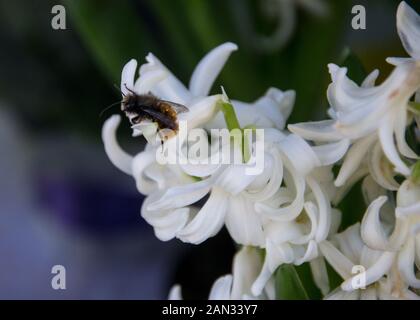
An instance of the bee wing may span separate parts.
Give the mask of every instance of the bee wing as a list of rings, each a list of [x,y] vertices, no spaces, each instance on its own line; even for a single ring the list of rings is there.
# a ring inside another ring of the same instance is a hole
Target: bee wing
[[[165,115],[158,111],[150,108],[144,108],[142,111],[152,117],[152,118],[161,122],[167,126],[170,127],[172,124],[172,120]]]
[[[171,106],[176,112],[177,113],[181,113],[188,112],[189,110],[187,107],[181,104],[175,103],[170,101],[162,100],[161,101]]]

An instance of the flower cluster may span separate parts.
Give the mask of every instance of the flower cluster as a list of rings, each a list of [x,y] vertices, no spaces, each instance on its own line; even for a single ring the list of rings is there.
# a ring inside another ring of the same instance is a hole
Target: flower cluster
[[[232,274],[218,279],[211,290],[210,299],[275,299],[273,275],[280,265],[310,263],[314,281],[326,297],[331,299],[418,298],[415,292],[420,286],[416,273],[420,259],[420,185],[418,178],[417,155],[406,139],[406,130],[418,130],[420,93],[412,100],[420,88],[420,17],[403,1],[397,11],[397,27],[403,45],[411,58],[391,58],[387,60],[396,67],[382,84],[374,85],[379,71],[373,71],[360,87],[346,76],[347,69],[331,64],[329,68],[332,80],[327,92],[330,120],[285,125],[294,104],[295,92],[269,88],[263,96],[252,103],[230,100],[223,89],[220,94],[209,95],[213,83],[229,57],[237,48],[235,44],[226,43],[212,50],[197,64],[187,89],[152,53],[148,55],[136,78],[137,62],[131,59],[122,70],[121,94],[152,94],[162,100],[184,105],[189,111],[177,115],[177,121],[187,126],[169,139],[158,139],[159,125],[145,118],[132,126],[134,136],[143,135],[147,141],[145,150],[134,156],[128,154],[117,144],[116,133],[120,119],[116,114],[104,123],[102,135],[108,157],[116,167],[133,177],[139,192],[147,196],[141,208],[141,215],[154,229],[156,235],[162,242],[175,238],[197,245],[215,235],[225,226],[234,241],[243,247],[234,258]],[[361,222],[341,232],[341,213],[336,207],[353,184],[363,178],[362,189],[368,207]],[[344,280],[340,287],[331,292],[326,265],[326,260]],[[190,153],[197,133],[204,136],[205,154]],[[213,142],[212,129],[226,129],[231,135],[224,143]],[[187,161],[163,163],[158,160],[162,152]],[[239,155],[240,162],[212,161],[228,154]],[[170,294],[171,299],[181,299],[180,287],[175,285]],[[262,159],[262,170],[253,170],[257,157]],[[334,177],[333,166],[341,166],[338,175]],[[354,274],[355,266],[365,270],[360,274]]]

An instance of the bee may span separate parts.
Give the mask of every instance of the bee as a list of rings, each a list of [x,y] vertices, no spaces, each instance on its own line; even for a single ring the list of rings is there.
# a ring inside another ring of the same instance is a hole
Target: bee
[[[174,102],[160,99],[150,92],[146,94],[139,94],[125,86],[129,94],[123,93],[115,84],[114,86],[122,94],[123,98],[122,100],[110,105],[101,111],[100,116],[106,111],[117,104],[121,104],[121,111],[123,111],[129,120],[132,126],[134,126],[144,120],[149,120],[157,124],[158,128],[158,132],[162,143],[169,138],[178,133],[179,129],[177,114],[187,112],[190,110],[185,106]]]

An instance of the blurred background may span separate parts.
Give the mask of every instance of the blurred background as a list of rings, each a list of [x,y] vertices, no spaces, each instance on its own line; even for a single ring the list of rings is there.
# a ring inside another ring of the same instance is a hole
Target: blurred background
[[[121,98],[113,85],[118,84],[122,66],[132,57],[142,63],[146,54],[151,51],[186,84],[194,66],[207,51],[226,41],[237,42],[240,50],[232,55],[218,80],[234,99],[251,101],[262,95],[269,86],[297,90],[297,102],[289,122],[320,119],[325,117],[326,106],[325,91],[329,80],[327,62],[358,64],[350,70],[358,81],[364,71],[380,68],[383,79],[391,69],[384,61],[387,56],[405,56],[396,31],[395,14],[399,1],[395,0],[152,0],[122,0],[14,1],[0,0],[0,299],[165,299],[172,284],[181,283],[185,298],[206,298],[212,283],[219,276],[230,272],[235,248],[225,231],[198,247],[175,241],[161,242],[154,237],[153,230],[139,215],[143,196],[136,191],[132,178],[114,168],[104,153],[100,136],[102,124],[109,115],[118,111],[118,106],[99,117],[101,110]],[[351,7],[357,4],[365,5],[367,15],[367,30],[353,30],[351,26]],[[66,266],[67,290],[52,290],[51,285],[51,268],[55,265]],[[120,129],[120,142],[133,153],[141,151],[144,145],[142,138],[131,138],[128,124]],[[66,30],[55,30],[51,27],[52,7],[60,3],[66,8]],[[356,220],[355,212],[363,213],[362,202],[352,205],[352,214],[345,215],[345,224]],[[420,12],[419,1],[406,1]],[[344,203],[342,209],[348,212],[349,204]]]

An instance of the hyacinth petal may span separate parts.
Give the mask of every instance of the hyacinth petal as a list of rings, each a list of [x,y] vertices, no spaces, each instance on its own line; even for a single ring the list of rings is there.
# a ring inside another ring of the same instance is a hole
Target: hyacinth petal
[[[303,139],[297,135],[291,134],[285,138],[278,143],[279,149],[283,157],[285,163],[288,163],[289,168],[296,170],[302,175],[304,176],[312,171],[316,167],[321,166],[321,163],[316,154],[309,144]]]
[[[287,120],[291,113],[295,102],[296,96],[296,92],[293,90],[283,91],[273,87],[272,87],[267,90],[267,91],[265,95],[269,97],[278,104],[279,108],[285,122]],[[284,128],[284,123],[281,127],[280,124],[277,124],[277,127],[282,128]]]
[[[272,164],[271,168],[266,165],[264,170],[270,170],[269,173],[270,174],[268,183],[262,188],[259,191],[253,192],[247,190],[243,190],[246,197],[256,202],[261,202],[266,200],[270,198],[275,194],[278,189],[278,187],[281,183],[283,178],[283,166],[279,152],[275,149],[271,150],[272,160]],[[269,157],[265,157],[265,160],[270,158]],[[257,176],[256,180],[259,178]]]
[[[331,209],[330,202],[328,198],[317,181],[310,176],[306,177],[306,181],[314,196],[316,200],[318,207],[318,224],[317,231],[314,239],[318,242],[320,242],[326,239],[328,235],[330,229],[331,223]]]
[[[363,240],[367,245],[373,249],[378,250],[383,250],[387,247],[388,241],[387,237],[381,223],[380,218],[380,211],[381,207],[385,204],[388,198],[385,196],[380,196],[371,203],[367,209],[362,221],[361,226],[361,236]]]
[[[342,135],[337,131],[334,125],[336,120],[324,120],[322,121],[312,122],[292,124],[288,124],[288,129],[293,133],[298,135],[306,140],[323,142],[338,141],[342,139]]]
[[[361,226],[361,236],[364,242],[371,248],[377,250],[381,250],[392,251],[396,250],[401,246],[405,239],[408,231],[408,225],[403,219],[396,219],[394,231],[388,238],[380,220],[380,210],[381,208],[387,200],[387,196],[380,196],[370,204],[363,218]]]
[[[333,143],[325,144],[312,147],[313,150],[317,156],[320,161],[322,166],[326,166],[334,164],[340,160],[344,156],[348,149],[350,144],[350,140],[346,139]]]
[[[328,262],[334,269],[343,279],[347,279],[353,276],[351,272],[354,264],[335,247],[328,241],[326,240],[319,244],[320,249],[325,258]]]
[[[357,170],[372,144],[376,139],[376,134],[372,134],[368,136],[363,138],[362,138],[354,143],[350,148],[348,152],[345,156],[344,161],[341,167],[338,175],[334,183],[338,187],[343,186],[345,183],[354,173]]]
[[[399,254],[398,261],[398,267],[404,280],[412,287],[418,289],[420,288],[420,279],[416,275],[414,271],[415,259],[415,239],[412,235],[405,244]]]
[[[265,258],[268,262],[268,266],[271,272],[274,273],[278,266],[285,263],[288,264],[293,262],[295,257],[293,249],[290,244],[286,242],[281,244],[274,244],[269,238],[266,242],[266,254]]]
[[[169,210],[153,211],[148,210],[148,205],[155,200],[160,196],[161,192],[158,192],[146,197],[142,205],[141,212],[142,217],[151,225],[153,226],[156,237],[162,241],[167,241],[173,239],[177,234],[186,224],[189,218],[189,208],[182,208],[173,210]]]
[[[397,30],[403,45],[407,52],[412,57],[416,59],[420,59],[420,17],[406,2],[402,1],[399,6],[397,12]]]
[[[215,164],[191,163],[188,163],[184,164],[180,164],[181,169],[188,175],[191,176],[202,178],[204,178],[216,173],[221,167],[221,164]]]
[[[212,50],[199,62],[194,71],[191,77],[189,88],[191,93],[196,96],[207,96],[215,80],[219,74],[227,60],[233,51],[235,51],[238,49],[237,45],[233,43],[227,42],[217,47]]]
[[[251,291],[254,296],[258,296],[263,292],[264,288],[271,277],[272,276],[272,272],[269,268],[267,259],[265,259],[260,273],[252,285],[251,290]]]
[[[306,262],[310,261],[314,259],[318,256],[318,248],[317,244],[314,240],[310,240],[307,246],[306,250],[303,255],[299,258],[295,259],[294,264],[296,265],[300,265]]]
[[[333,206],[334,205],[338,205],[347,194],[349,191],[354,185],[356,183],[369,172],[366,166],[360,166],[345,182],[345,183],[336,190],[336,193],[332,201]]]
[[[134,85],[134,91],[139,94],[146,94],[152,91],[155,86],[161,81],[165,79],[168,75],[169,74],[165,71],[160,69],[152,71],[146,73],[137,79]]]
[[[116,132],[120,122],[122,118],[118,115],[112,115],[104,124],[102,130],[102,138],[104,145],[106,153],[112,163],[119,169],[128,175],[132,175],[132,165],[133,157],[124,151],[120,146],[116,138]]]
[[[181,185],[170,188],[165,192],[161,198],[156,201],[149,204],[148,210],[162,210],[174,208],[179,208],[190,205],[196,202],[204,197],[210,190],[213,183],[213,179],[208,179],[189,184]]]
[[[295,100],[295,92],[290,90],[284,92],[276,88],[269,88],[265,94],[265,95],[260,98],[250,105],[250,109],[248,114],[253,116],[254,119],[249,118],[248,123],[254,123],[258,125],[263,125],[254,117],[261,117],[262,114],[268,121],[272,122],[272,126],[280,129],[284,128],[286,121],[292,110]],[[258,110],[258,112],[253,112],[254,110]]]
[[[255,212],[254,203],[243,196],[240,195],[235,197],[231,197],[229,200],[229,204],[227,213],[225,223],[230,235],[236,243],[243,245],[247,245],[260,247],[264,245],[264,235],[260,216]]]
[[[148,223],[154,227],[154,231],[155,235],[159,240],[164,241],[168,241],[174,239],[180,230],[185,226],[188,221],[189,217],[189,208],[180,208],[182,209],[177,209],[166,215],[158,220],[153,221],[150,219],[148,219]]]
[[[123,95],[126,95],[130,93],[129,89],[130,90],[134,90],[134,79],[137,67],[137,62],[135,59],[131,59],[129,62],[124,65],[121,76],[121,82],[120,89]]]
[[[179,153],[180,156],[185,158],[186,161],[180,161],[179,166],[187,175],[204,178],[217,173],[221,169],[225,154],[223,151],[229,147],[229,141],[224,143],[223,145],[220,145],[219,141],[211,144],[207,141],[208,137],[206,132],[201,128],[194,131],[200,133],[192,137],[190,133],[187,139],[188,143],[200,141],[200,152],[194,153],[191,149],[183,150]],[[202,154],[202,150],[206,150],[207,154]]]
[[[341,68],[333,64],[328,65],[332,80],[332,81],[327,90],[327,97],[330,104],[336,115],[345,115],[347,119],[350,114],[353,123],[354,118],[359,116],[361,103],[376,96],[377,88],[372,88],[360,87],[350,79],[347,76],[347,68]]]
[[[220,174],[215,183],[217,185],[224,190],[232,195],[237,195],[249,186],[255,179],[257,175],[249,175],[245,173],[248,167],[247,165],[240,164],[238,165],[230,165]]]
[[[219,111],[218,106],[218,102],[221,98],[221,95],[212,95],[214,96],[209,96],[195,101],[188,105],[189,112],[181,113],[178,116],[179,122],[186,121],[188,126],[188,130],[189,130],[204,124],[211,120],[216,114]]]
[[[325,261],[323,257],[319,257],[314,259],[309,262],[311,270],[312,276],[316,285],[321,291],[324,296],[330,291],[329,277],[328,276],[327,269]]]
[[[403,64],[407,62],[412,61],[412,58],[408,58],[394,57],[388,57],[387,59],[386,57],[386,62],[394,66],[397,66]]]
[[[394,127],[395,134],[398,150],[402,155],[408,158],[414,159],[418,159],[419,158],[417,154],[409,147],[406,141],[405,137],[407,121],[407,112],[404,108],[404,110],[398,110],[398,112],[395,112],[394,116],[395,120],[395,129]]]
[[[168,300],[182,300],[181,286],[177,284],[171,287],[168,297]]]
[[[231,298],[231,290],[232,284],[233,278],[232,280],[232,275],[226,275],[216,280],[211,289],[209,296],[209,300],[230,300]]]
[[[291,173],[295,188],[296,192],[295,198],[293,199],[291,204],[287,206],[276,208],[268,204],[262,203],[256,203],[255,208],[257,212],[263,214],[267,217],[276,221],[289,221],[294,219],[299,215],[303,208],[304,202],[305,180],[302,176],[293,170]]]
[[[361,85],[362,87],[366,88],[370,88],[375,86],[375,83],[379,75],[379,70],[377,69],[375,69],[366,77]]]
[[[156,145],[160,142],[157,138],[158,127],[157,123],[145,119],[139,123],[131,126],[133,130],[133,134],[134,136],[138,136],[143,135],[144,137],[150,145]],[[133,115],[130,115],[130,119],[131,118],[135,117],[134,113]]]
[[[310,221],[311,226],[309,232],[301,237],[300,238],[291,240],[290,242],[294,244],[303,244],[307,243],[312,239],[315,237],[318,227],[318,210],[314,203],[310,202],[306,202],[305,204],[304,202],[304,208],[307,215]]]
[[[267,284],[273,273],[278,266],[283,263],[292,263],[294,256],[293,249],[286,242],[282,245],[276,245],[269,240],[267,240],[266,245],[266,256],[262,267],[260,272],[258,276],[252,285],[251,291],[254,296],[259,296],[262,292]]]
[[[233,273],[233,281],[231,295],[231,299],[236,300],[241,299],[245,295],[251,295],[251,287],[253,283],[257,277],[260,271],[262,266],[261,256],[256,248],[248,247],[244,246],[234,257],[232,275]]]
[[[391,117],[387,117],[383,122],[379,130],[379,137],[384,154],[385,154],[390,162],[395,166],[395,170],[400,173],[407,176],[410,174],[410,170],[404,163],[401,159],[398,153],[394,144],[393,131],[394,119]]]
[[[333,240],[337,242],[337,246],[342,253],[355,265],[360,263],[361,255],[362,250],[365,246],[360,236],[360,223],[356,223],[346,229],[342,232],[333,236]]]
[[[213,236],[222,228],[225,218],[228,205],[228,196],[224,191],[216,187],[215,186],[212,190],[209,198],[194,218],[187,224],[183,230],[178,233],[178,238],[184,242],[195,244],[199,244]]]
[[[394,178],[393,166],[385,156],[382,150],[380,143],[376,143],[371,149],[368,156],[368,163],[369,171],[374,181],[382,187],[388,190],[397,191],[399,187],[398,181],[397,183]]]
[[[340,229],[342,218],[342,214],[340,210],[335,208],[332,208],[331,211],[331,224],[328,236],[330,237],[331,236],[337,234],[339,227]]]
[[[419,83],[419,77],[417,73],[418,65],[412,60],[398,66],[385,81],[379,86],[368,88],[359,87],[343,74],[337,77],[337,80],[330,85],[329,90],[330,102],[336,111],[338,120],[336,126],[337,130],[347,137],[354,139],[362,137],[377,130],[383,123],[382,119],[386,117],[390,118],[388,112],[404,104],[418,87]]]
[[[144,172],[146,168],[150,165],[155,162],[156,158],[155,159],[155,154],[153,150],[145,150],[134,157],[132,161],[132,174],[136,182],[136,186],[139,192],[143,194],[148,194],[154,190],[157,184],[159,187],[159,181],[148,179]]]
[[[292,243],[292,241],[302,236],[302,230],[298,223],[294,221],[279,222],[275,221],[268,221],[264,226],[267,241],[269,239],[272,243],[281,245],[280,244],[288,242]]]
[[[384,251],[380,256],[373,265],[366,270],[365,275],[365,281],[366,279],[365,285],[368,286],[373,283],[380,279],[387,272],[388,272],[391,267],[397,253],[392,252],[388,252]],[[351,291],[355,290],[353,285],[354,277],[358,277],[356,276],[350,278],[343,282],[341,286],[342,290],[347,291]]]
[[[396,217],[398,218],[402,218],[407,217],[413,215],[419,215],[420,213],[420,202],[418,202],[414,204],[409,206],[401,207],[400,206],[396,208]]]
[[[135,85],[138,88],[145,87],[149,87],[149,89],[152,93],[162,99],[182,104],[188,104],[192,99],[192,95],[182,83],[160,62],[161,61],[150,52],[146,57],[147,63],[140,66],[140,76]],[[157,81],[163,73],[165,76],[159,81]],[[143,86],[143,76],[147,82]],[[153,80],[154,85],[150,87]]]

